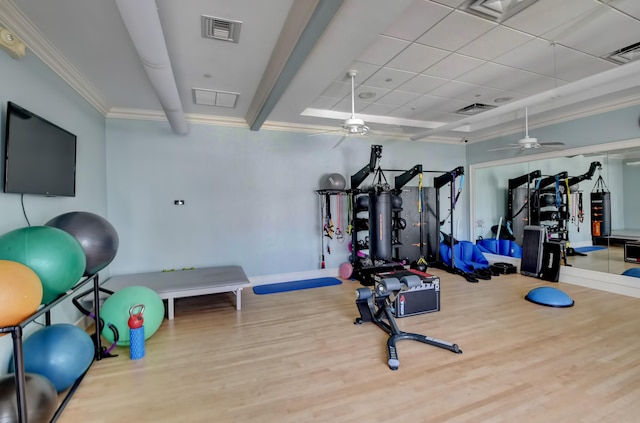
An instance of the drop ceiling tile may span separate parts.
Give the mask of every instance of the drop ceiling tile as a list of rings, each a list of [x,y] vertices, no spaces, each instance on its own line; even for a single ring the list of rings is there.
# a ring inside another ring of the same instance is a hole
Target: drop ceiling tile
[[[494,80],[494,79],[509,75],[513,70],[513,68],[491,62],[486,62],[486,63],[476,68],[471,72],[469,72],[457,78],[459,81],[479,85],[484,85],[490,81]]]
[[[544,34],[545,38],[552,39],[561,44],[595,56],[603,56],[629,45],[636,43],[640,40],[640,21],[614,10],[606,9],[601,5],[603,12],[591,14],[589,18],[561,26]]]
[[[382,66],[411,44],[408,41],[382,35],[379,35],[376,41],[366,50],[364,54],[359,57],[356,61]]]
[[[500,77],[486,83],[486,85],[492,87],[504,90],[532,95],[555,88],[561,84],[553,78],[525,71],[515,69],[507,75]]]
[[[309,106],[310,108],[321,109],[330,109],[338,103],[340,102],[341,98],[328,97],[324,96],[320,96]]]
[[[417,73],[398,70],[386,67],[381,68],[374,74],[363,83],[365,83],[370,86],[393,89],[401,85],[417,75]]]
[[[436,117],[444,113],[452,113],[459,109],[470,105],[471,103],[460,100],[434,97],[440,100],[426,107],[416,108],[415,118],[425,120],[435,120]]]
[[[403,108],[408,108],[414,111],[413,115],[416,116],[420,112],[425,109],[434,108],[439,104],[448,99],[429,95],[423,95],[404,105]]]
[[[410,107],[399,107],[387,113],[387,116],[408,119],[414,119],[416,114],[415,110]]]
[[[368,107],[363,108],[361,112],[362,113],[370,115],[385,116],[392,111],[398,107],[396,106],[376,103],[372,103],[366,106]]]
[[[533,36],[502,26],[497,26],[468,44],[459,49],[458,52],[470,56],[486,60],[490,60],[516,48],[533,39]]]
[[[344,82],[334,81],[320,94],[327,97],[342,98],[349,94],[351,89],[351,85],[350,82]]]
[[[636,19],[640,19],[640,3],[636,0],[619,0],[615,2],[609,2],[616,8],[636,18]]]
[[[439,62],[430,67],[422,73],[426,75],[436,77],[453,79],[474,69],[485,63],[485,61],[455,53],[453,53]]]
[[[361,85],[355,88],[355,92],[356,96],[355,101],[358,102],[360,101],[373,102],[377,99],[382,97],[391,91],[390,89],[381,88],[368,85]],[[369,99],[361,99],[357,96],[365,92],[368,93],[373,93],[376,95]]]
[[[398,91],[399,90],[407,92],[412,92],[421,94],[425,94],[434,89],[444,84],[449,80],[446,79],[433,77],[421,74],[419,74],[404,84],[398,87]]]
[[[454,98],[466,92],[469,92],[479,87],[477,85],[456,81],[450,81],[445,84],[433,90],[428,94],[435,96],[449,98]]]
[[[387,66],[395,69],[419,73],[423,71],[443,58],[450,54],[449,52],[420,44],[413,43],[388,63]]]
[[[376,103],[395,106],[401,106],[415,99],[421,95],[417,93],[394,90],[390,92],[384,96],[378,99],[376,99]]]
[[[459,11],[454,11],[433,27],[417,40],[419,43],[450,51],[455,51],[487,32],[496,26],[496,24],[475,16]]]
[[[401,39],[412,41],[416,39],[451,12],[454,9],[428,1],[419,0],[414,2],[403,14],[400,18],[395,21],[392,25],[382,33],[386,35]]]
[[[436,3],[439,3],[451,7],[455,8],[459,6],[467,0],[432,0]]]
[[[543,69],[543,72],[538,72],[551,76],[557,76],[557,78],[566,81],[574,81],[617,67],[615,64],[603,59],[597,58],[592,56],[560,45],[556,45],[556,62],[555,66],[551,63],[547,63],[547,69]]]
[[[506,26],[517,29],[526,33],[538,36],[544,34],[569,20],[575,22],[586,17],[598,7],[598,3],[594,1],[576,0],[540,0],[522,11],[506,20],[502,23]]]
[[[379,66],[361,62],[355,61],[350,64],[348,68],[343,71],[340,75],[336,75],[336,81],[346,81],[350,84],[350,80],[348,74],[348,70],[356,70],[358,73],[355,78],[355,83],[359,84],[364,82],[380,68]]]
[[[342,112],[351,113],[352,109],[351,102],[351,98],[349,97],[343,99],[330,110]],[[359,113],[365,108],[372,104],[370,101],[365,101],[356,99],[354,107],[356,113]]]
[[[545,40],[535,38],[519,47],[493,59],[493,62],[508,66],[522,70],[544,74],[553,75],[553,68],[555,52],[554,46]],[[552,72],[549,74],[546,73],[550,68]]]
[[[506,104],[515,100],[519,100],[528,96],[525,94],[502,90],[486,86],[479,86],[471,90],[467,91],[455,97],[456,99],[464,101],[470,104],[479,103],[498,106],[499,105]],[[502,101],[496,102],[496,99],[505,99]]]

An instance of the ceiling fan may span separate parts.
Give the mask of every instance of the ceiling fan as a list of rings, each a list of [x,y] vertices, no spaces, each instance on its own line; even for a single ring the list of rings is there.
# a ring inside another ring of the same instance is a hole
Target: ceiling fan
[[[370,133],[370,129],[363,119],[356,117],[355,112],[355,78],[358,74],[358,70],[348,70],[347,75],[351,81],[351,115],[341,123],[341,130],[333,131],[329,133],[343,133],[343,136],[333,148],[337,148],[348,136],[364,136]],[[313,135],[319,135],[318,133]]]
[[[528,131],[528,111],[526,106],[525,108],[525,137],[521,139],[516,143],[509,144],[509,147],[504,147],[488,150],[489,151],[495,151],[511,149],[519,149],[521,152],[527,150],[532,149],[536,149],[545,147],[554,148],[562,148],[565,144],[562,142],[538,142],[538,139],[534,137],[530,137]]]

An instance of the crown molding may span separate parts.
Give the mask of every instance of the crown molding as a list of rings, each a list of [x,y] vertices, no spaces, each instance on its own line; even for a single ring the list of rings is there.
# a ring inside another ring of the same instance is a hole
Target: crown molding
[[[0,22],[11,29],[39,59],[47,65],[93,107],[102,114],[106,115],[109,108],[105,100],[97,91],[66,59],[38,30],[35,26],[18,8],[12,0],[2,0],[0,3]]]

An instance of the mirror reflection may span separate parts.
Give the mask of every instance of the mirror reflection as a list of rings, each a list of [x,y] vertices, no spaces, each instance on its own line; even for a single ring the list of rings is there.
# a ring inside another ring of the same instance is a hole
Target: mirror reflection
[[[541,159],[531,158],[527,161],[481,165],[470,169],[474,182],[471,211],[473,239],[491,239],[512,240],[521,247],[524,227],[529,224],[546,227],[549,240],[561,243],[563,251],[562,264],[588,270],[621,274],[627,269],[640,267],[640,216],[637,212],[640,200],[636,194],[640,181],[640,146],[615,150],[592,151],[588,153],[572,154],[570,150],[556,153],[556,157]],[[510,252],[498,251],[507,257]]]

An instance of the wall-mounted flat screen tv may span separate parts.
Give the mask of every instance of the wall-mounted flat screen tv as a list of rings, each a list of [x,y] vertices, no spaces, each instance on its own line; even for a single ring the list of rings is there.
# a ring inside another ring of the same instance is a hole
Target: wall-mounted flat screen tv
[[[76,136],[54,124],[12,102],[8,102],[7,107],[5,126],[5,144],[4,193],[32,194],[50,196],[75,196],[76,154]]]

